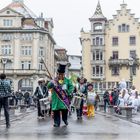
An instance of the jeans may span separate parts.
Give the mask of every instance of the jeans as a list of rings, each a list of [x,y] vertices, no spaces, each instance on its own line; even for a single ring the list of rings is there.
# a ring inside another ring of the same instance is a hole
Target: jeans
[[[39,99],[37,101],[37,107],[38,113],[38,117],[44,117],[43,112],[42,112],[40,104]]]
[[[108,100],[104,100],[104,110],[106,113],[106,108],[107,104],[110,105],[110,102]]]
[[[84,101],[82,99],[80,106],[80,108],[78,109],[76,109],[77,117],[82,117],[83,111],[83,105]]]
[[[9,98],[0,98],[0,114],[1,112],[2,106],[4,108],[4,112],[6,123],[6,125],[9,125],[10,124],[9,113],[8,99]]]

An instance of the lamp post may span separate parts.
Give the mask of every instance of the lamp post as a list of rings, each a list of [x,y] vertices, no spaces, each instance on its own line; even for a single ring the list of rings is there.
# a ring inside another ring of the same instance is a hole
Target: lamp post
[[[134,60],[131,56],[129,59],[130,72],[130,81],[132,87],[133,84],[133,68]]]
[[[5,66],[8,61],[8,58],[2,58],[1,61],[3,65],[3,73],[5,73]]]
[[[81,77],[83,77],[83,67],[81,65]]]
[[[103,91],[103,79],[104,79],[102,75],[100,79],[101,81],[101,95]]]

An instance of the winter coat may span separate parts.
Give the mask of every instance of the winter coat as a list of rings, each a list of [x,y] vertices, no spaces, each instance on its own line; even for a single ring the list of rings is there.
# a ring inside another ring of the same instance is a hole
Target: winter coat
[[[43,96],[41,93],[39,87],[36,87],[36,89],[34,93],[34,96],[38,98],[38,99],[42,99],[43,97],[47,97],[48,95],[48,90],[46,86],[40,86],[42,90]]]

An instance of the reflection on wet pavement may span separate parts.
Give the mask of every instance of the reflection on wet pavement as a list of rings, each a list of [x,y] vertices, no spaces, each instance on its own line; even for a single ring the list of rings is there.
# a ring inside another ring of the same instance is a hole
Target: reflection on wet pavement
[[[105,116],[103,116],[96,114],[95,118],[87,119],[86,117],[81,121],[77,121],[75,116],[73,113],[73,116],[69,118],[69,126],[66,127],[62,121],[61,123],[61,127],[59,128],[54,128],[53,125],[53,121],[50,117],[44,120],[37,120],[36,118],[36,114],[34,113],[27,117],[22,120],[13,123],[11,128],[8,130],[5,129],[5,126],[0,127],[0,140],[26,140],[24,139],[31,140],[56,140],[54,139],[61,140],[65,139],[70,140],[133,140],[131,139],[138,140],[140,137],[139,133],[140,131],[140,126],[135,124],[133,124],[127,121],[121,120],[119,118],[113,117],[108,118]]]

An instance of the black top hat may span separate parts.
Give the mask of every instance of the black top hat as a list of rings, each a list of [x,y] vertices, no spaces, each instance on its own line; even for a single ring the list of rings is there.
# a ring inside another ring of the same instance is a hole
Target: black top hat
[[[65,73],[65,69],[67,64],[62,64],[60,62],[57,70],[58,73]]]

